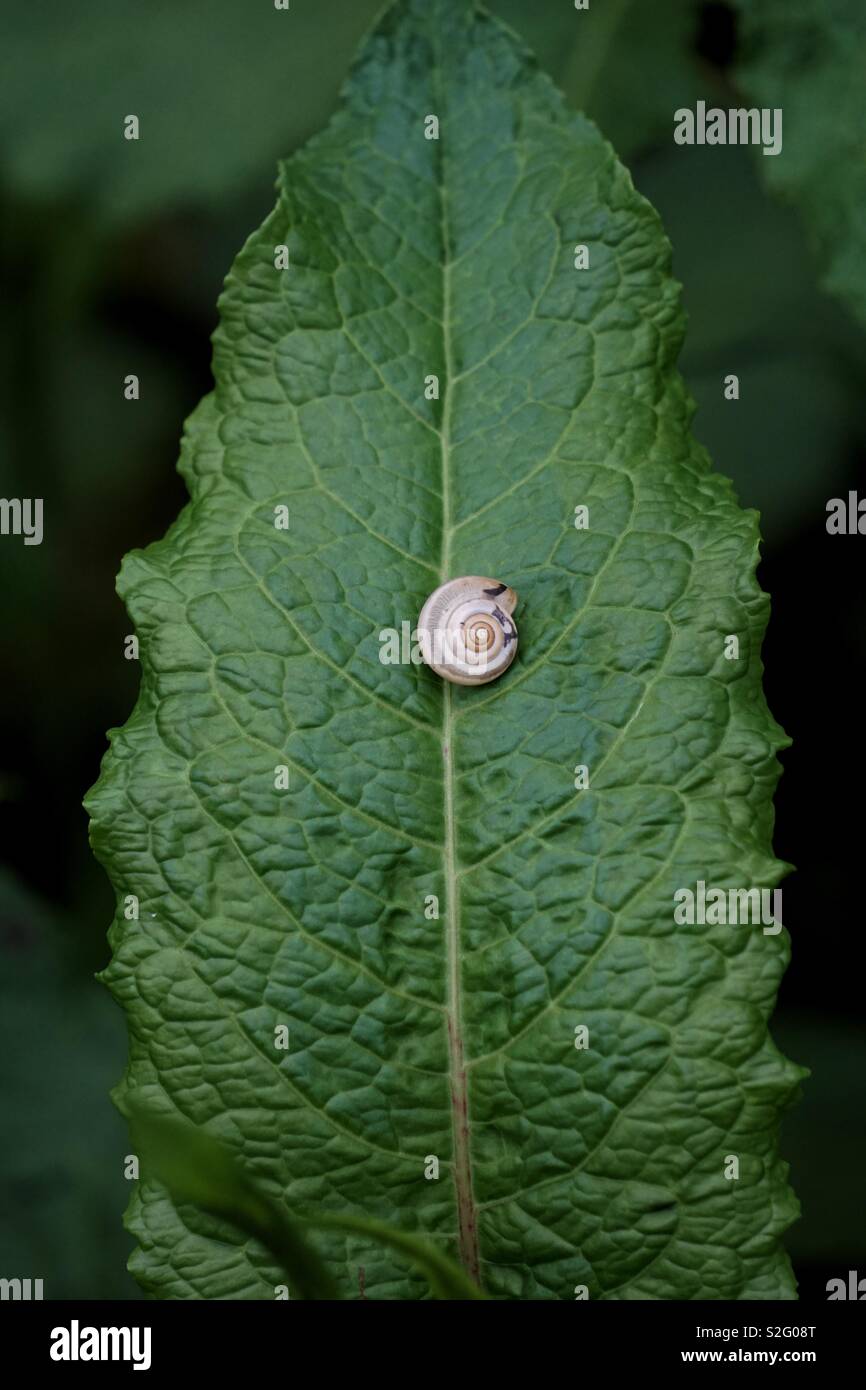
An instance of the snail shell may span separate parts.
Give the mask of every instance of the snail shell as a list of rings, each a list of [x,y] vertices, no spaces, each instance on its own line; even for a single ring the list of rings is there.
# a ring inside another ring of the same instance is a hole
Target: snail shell
[[[510,666],[517,652],[518,640],[517,628],[511,615],[518,602],[518,596],[512,589],[496,580],[478,576],[468,576],[450,580],[436,589],[426,600],[419,617],[417,627],[420,650],[425,663],[446,680],[463,685],[481,685],[496,679]]]

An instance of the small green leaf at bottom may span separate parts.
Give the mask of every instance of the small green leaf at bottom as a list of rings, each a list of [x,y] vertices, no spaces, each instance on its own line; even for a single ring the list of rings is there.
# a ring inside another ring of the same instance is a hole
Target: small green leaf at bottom
[[[176,1202],[191,1202],[226,1220],[262,1243],[271,1253],[285,1273],[292,1298],[306,1300],[339,1300],[338,1289],[316,1250],[308,1242],[299,1222],[290,1221],[267,1195],[249,1179],[230,1151],[203,1131],[185,1121],[159,1115],[133,1102],[127,1105],[131,1137],[144,1171],[164,1184]],[[327,1212],[302,1217],[305,1225],[367,1236],[406,1257],[426,1278],[436,1299],[483,1299],[480,1290],[456,1264],[422,1238],[401,1231],[379,1221]]]

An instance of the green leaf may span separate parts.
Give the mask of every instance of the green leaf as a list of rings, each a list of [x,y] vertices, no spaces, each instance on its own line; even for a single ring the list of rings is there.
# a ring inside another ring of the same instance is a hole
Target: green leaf
[[[684,325],[660,222],[592,124],[571,112],[511,34],[461,0],[400,0],[364,47],[335,120],[281,170],[277,208],[242,250],[225,285],[214,349],[215,389],[188,422],[180,465],[193,500],[164,540],[126,559],[119,584],[141,639],[142,694],[90,797],[94,844],[119,893],[140,897],[140,920],[114,923],[108,983],[127,1011],[131,1043],[128,1086],[183,1113],[237,1153],[284,1208],[380,1221],[435,1241],[497,1298],[647,1298],[793,1298],[793,1280],[779,1237],[797,1212],[777,1150],[779,1116],[800,1078],[767,1035],[788,941],[754,926],[675,925],[674,892],[686,886],[775,886],[784,870],[771,854],[772,796],[783,738],[763,700],[759,651],[768,605],[755,580],[758,528],[690,435],[691,403],[675,368]],[[442,684],[427,668],[379,661],[381,630],[413,621],[441,577],[486,572],[517,588],[521,652],[498,684],[473,689]],[[128,1217],[141,1246],[132,1267],[149,1290],[171,1296],[272,1297],[273,1269],[204,1220],[183,1223],[168,1198],[144,1183]],[[335,1228],[321,1245],[343,1293],[353,1291],[360,1263],[374,1298],[420,1298],[426,1286],[398,1260]],[[274,247],[286,243],[292,268],[274,270]],[[590,247],[590,270],[573,268],[578,243]],[[590,767],[590,790],[575,789],[575,765]],[[739,636],[740,660],[724,659],[726,635]],[[427,115],[440,117],[440,140],[424,139]],[[739,1181],[723,1177],[728,1154],[740,1157]],[[589,530],[574,528],[577,505],[589,506]],[[440,399],[426,399],[427,376],[440,378]],[[275,526],[275,508],[288,505],[290,529]]]
[[[758,160],[768,187],[797,206],[819,258],[826,287],[845,301],[861,323],[866,323],[866,148],[866,103],[863,98],[863,76],[866,63],[866,10],[860,0],[736,0],[741,16],[742,59],[737,76],[752,103],[783,110],[783,148],[779,155]]]

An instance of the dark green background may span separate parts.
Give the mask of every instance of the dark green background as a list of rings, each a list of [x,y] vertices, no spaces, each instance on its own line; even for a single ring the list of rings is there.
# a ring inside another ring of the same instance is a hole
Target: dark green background
[[[46,1297],[134,1297],[121,1216],[129,1192],[121,1171],[129,1140],[107,1097],[125,1062],[122,1016],[92,975],[104,963],[113,894],[89,855],[81,796],[96,777],[108,727],[125,721],[135,699],[139,669],[122,658],[129,622],[112,588],[121,555],[160,536],[185,499],[173,468],[182,419],[209,388],[209,343],[221,281],[241,243],[272,206],[275,165],[326,120],[356,44],[379,6],[374,0],[293,0],[289,13],[274,12],[272,0],[82,0],[63,5],[32,1],[6,7],[0,26],[0,181],[3,276],[0,494],[45,499],[45,540],[40,548],[0,538],[3,643],[0,916],[0,1276],[44,1278]],[[861,1192],[866,1136],[859,866],[863,760],[860,715],[866,627],[862,597],[862,539],[826,535],[825,503],[863,478],[866,334],[816,286],[822,272],[793,213],[765,196],[759,152],[739,148],[683,149],[672,144],[673,110],[700,98],[735,105],[738,30],[730,7],[687,0],[592,0],[592,24],[566,0],[496,0],[491,7],[521,30],[570,98],[597,120],[665,220],[691,324],[681,366],[697,401],[696,431],[747,505],[760,508],[765,545],[761,576],[775,603],[765,654],[771,711],[794,738],[777,798],[777,854],[799,867],[783,892],[795,952],[772,1031],[783,1050],[814,1073],[785,1126],[783,1149],[805,1212],[787,1238],[805,1298],[825,1298],[825,1280],[866,1264],[866,1220]],[[134,111],[142,123],[139,143],[122,139],[123,116]],[[141,401],[123,400],[123,377],[132,371],[141,378]],[[741,400],[723,400],[723,377],[739,374]]]

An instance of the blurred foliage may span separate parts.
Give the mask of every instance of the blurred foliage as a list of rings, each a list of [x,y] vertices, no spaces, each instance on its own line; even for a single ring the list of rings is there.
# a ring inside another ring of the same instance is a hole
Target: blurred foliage
[[[4,148],[3,179],[26,201],[63,199],[87,207],[103,227],[203,201],[214,205],[250,183],[263,168],[273,177],[277,160],[327,120],[347,65],[360,39],[381,6],[378,0],[295,0],[289,11],[276,11],[272,3],[239,3],[235,0],[151,0],[147,5],[85,0],[61,7],[49,0],[30,0],[29,5],[4,8],[0,42],[7,71],[0,89],[0,134]],[[141,139],[129,143],[122,135],[125,115],[138,115]]]
[[[862,324],[866,324],[866,105],[863,94],[866,75],[866,6],[862,0],[736,0],[742,16],[742,54],[737,77],[756,105],[783,109],[783,147],[779,156],[762,159],[762,173],[771,189],[797,205],[814,244],[827,287],[847,302]]]
[[[3,1117],[0,1274],[45,1277],[48,1294],[114,1297],[132,1294],[120,1213],[129,1191],[121,1172],[128,1139],[107,1095],[125,1065],[125,1034],[119,1012],[91,975],[104,962],[113,895],[89,853],[80,797],[94,780],[108,726],[125,720],[136,695],[137,667],[122,656],[129,621],[111,589],[121,554],[161,535],[185,498],[173,468],[182,419],[209,387],[209,342],[222,278],[245,235],[271,209],[277,162],[325,122],[360,36],[380,7],[378,0],[294,0],[286,13],[264,0],[80,0],[71,6],[32,0],[0,12],[0,250],[5,310],[0,327],[0,494],[46,498],[45,543],[37,549],[4,537],[1,547],[4,760],[0,768],[0,836],[16,878],[0,884],[0,1105]],[[808,1292],[822,1263],[866,1256],[862,1200],[864,1053],[852,1030],[863,1001],[850,913],[859,853],[857,825],[828,815],[862,778],[857,681],[866,655],[866,617],[858,607],[856,540],[826,537],[823,505],[862,477],[866,335],[817,285],[824,278],[863,314],[864,112],[861,0],[596,0],[582,13],[567,0],[493,0],[489,7],[520,31],[572,103],[593,115],[664,218],[691,325],[680,365],[699,405],[695,429],[746,505],[760,507],[765,544],[764,581],[776,598],[766,652],[772,711],[794,737],[778,797],[777,853],[800,867],[783,891],[795,950],[774,1032],[786,1055],[813,1069],[801,1103],[786,1122],[785,1152],[805,1213],[787,1240]],[[695,103],[741,104],[743,96],[785,108],[784,153],[774,160],[744,149],[674,147],[673,110]],[[123,400],[124,375],[140,375],[141,401]],[[124,115],[140,116],[141,140],[123,140]],[[724,400],[724,376],[739,375],[740,401]],[[827,729],[838,729],[847,752],[827,755]],[[766,179],[803,212],[775,201],[763,191]]]
[[[862,1262],[866,1244],[866,1210],[858,1196],[866,1167],[866,1039],[861,1026],[822,1016],[795,1011],[779,1017],[773,1028],[774,1040],[786,1055],[792,1048],[801,1059],[807,1056],[813,1077],[805,1083],[806,1103],[792,1108],[784,1120],[782,1152],[791,1165],[791,1180],[805,1216],[794,1229],[796,1236],[790,1247],[800,1259],[837,1265],[837,1272]]]
[[[86,980],[71,967],[45,907],[0,874],[0,1097],[5,1125],[13,1129],[0,1147],[0,1262],[5,1276],[43,1278],[45,1299],[136,1297],[136,1289],[124,1266],[131,1244],[120,1223],[130,1188],[123,1176],[123,1159],[129,1145],[124,1123],[105,1101],[125,1051],[125,1026],[119,1009],[93,979]]]
[[[742,503],[760,510],[765,543],[781,542],[807,518],[821,517],[826,498],[844,489],[852,441],[866,441],[866,422],[859,407],[866,377],[866,342],[836,305],[818,290],[807,245],[796,218],[763,195],[750,150],[733,147],[691,149],[685,162],[676,146],[652,157],[637,172],[638,185],[659,210],[674,248],[673,268],[682,285],[690,322],[680,364],[697,402],[696,432],[719,468],[734,480]],[[725,399],[723,385],[729,372],[738,375],[740,395],[736,404]]]

